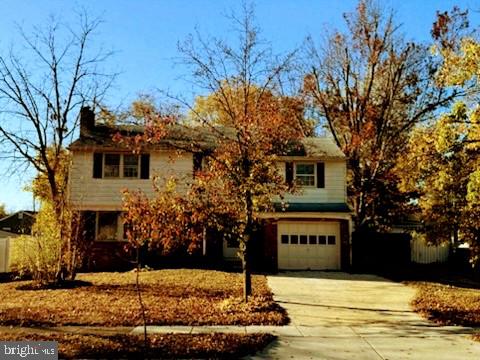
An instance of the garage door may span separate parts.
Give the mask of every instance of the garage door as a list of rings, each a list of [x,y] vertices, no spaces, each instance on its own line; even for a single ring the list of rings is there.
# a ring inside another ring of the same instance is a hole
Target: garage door
[[[333,270],[340,269],[340,231],[339,222],[288,222],[278,221],[278,269],[301,269],[320,270],[331,269]]]

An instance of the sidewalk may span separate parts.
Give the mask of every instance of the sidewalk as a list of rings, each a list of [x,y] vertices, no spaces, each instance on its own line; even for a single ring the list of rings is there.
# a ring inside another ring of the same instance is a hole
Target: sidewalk
[[[224,333],[252,334],[253,333],[268,333],[279,336],[309,336],[293,325],[281,326],[269,326],[254,325],[250,326],[147,326],[147,330],[148,334],[165,334],[169,333],[178,334]],[[38,334],[44,332],[50,332],[67,333],[87,335],[87,334],[96,335],[104,335],[127,334],[142,335],[144,330],[143,326],[131,327],[112,327],[90,326],[70,326],[48,327],[18,327],[0,326],[0,333],[8,333],[16,332],[33,333]],[[323,330],[319,326],[318,331]]]
[[[252,325],[248,326],[147,326],[147,332],[150,334],[181,333],[186,334],[215,333],[237,333],[241,334],[264,333],[268,333],[279,336],[298,336],[300,337],[305,336],[295,325],[279,326],[271,326]],[[135,328],[130,332],[133,334],[143,334],[144,328],[140,326]]]

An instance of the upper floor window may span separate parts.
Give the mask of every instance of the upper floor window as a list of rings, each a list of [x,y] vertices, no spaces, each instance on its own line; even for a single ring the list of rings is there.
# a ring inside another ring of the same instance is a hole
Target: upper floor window
[[[103,173],[105,178],[116,178],[120,176],[120,154],[104,154],[104,169]]]
[[[149,179],[150,158],[148,154],[137,155],[131,154],[99,153],[93,153],[93,178],[112,178]]]
[[[295,167],[295,178],[297,183],[302,186],[314,187],[315,185],[315,164],[301,163],[297,163]]]
[[[123,158],[123,177],[130,178],[138,178],[139,170],[139,159],[138,155],[124,155]]]
[[[293,184],[294,180],[299,185],[303,187],[310,187],[325,188],[325,162],[285,162],[285,176],[287,184]]]

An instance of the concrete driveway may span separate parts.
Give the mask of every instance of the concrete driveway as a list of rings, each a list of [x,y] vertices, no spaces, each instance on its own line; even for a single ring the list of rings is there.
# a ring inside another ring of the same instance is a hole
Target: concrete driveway
[[[426,321],[411,310],[409,304],[414,294],[413,288],[371,275],[354,275],[336,272],[288,272],[268,277],[268,282],[273,291],[276,300],[287,310],[292,322],[291,334],[279,333],[279,340],[253,358],[302,359],[418,359],[424,360],[457,359],[480,359],[480,343],[471,341],[468,336],[473,330],[468,328],[456,327],[442,327]]]

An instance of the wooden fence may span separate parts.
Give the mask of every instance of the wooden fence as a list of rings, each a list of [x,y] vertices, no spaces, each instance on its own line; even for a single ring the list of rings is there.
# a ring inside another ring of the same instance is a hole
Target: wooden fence
[[[440,263],[444,263],[448,261],[449,256],[450,248],[448,244],[436,245],[430,245],[426,244],[423,240],[419,239],[411,239],[411,261],[415,263],[423,264]]]
[[[10,238],[0,238],[0,273],[7,272],[9,271],[9,264],[10,244]]]

